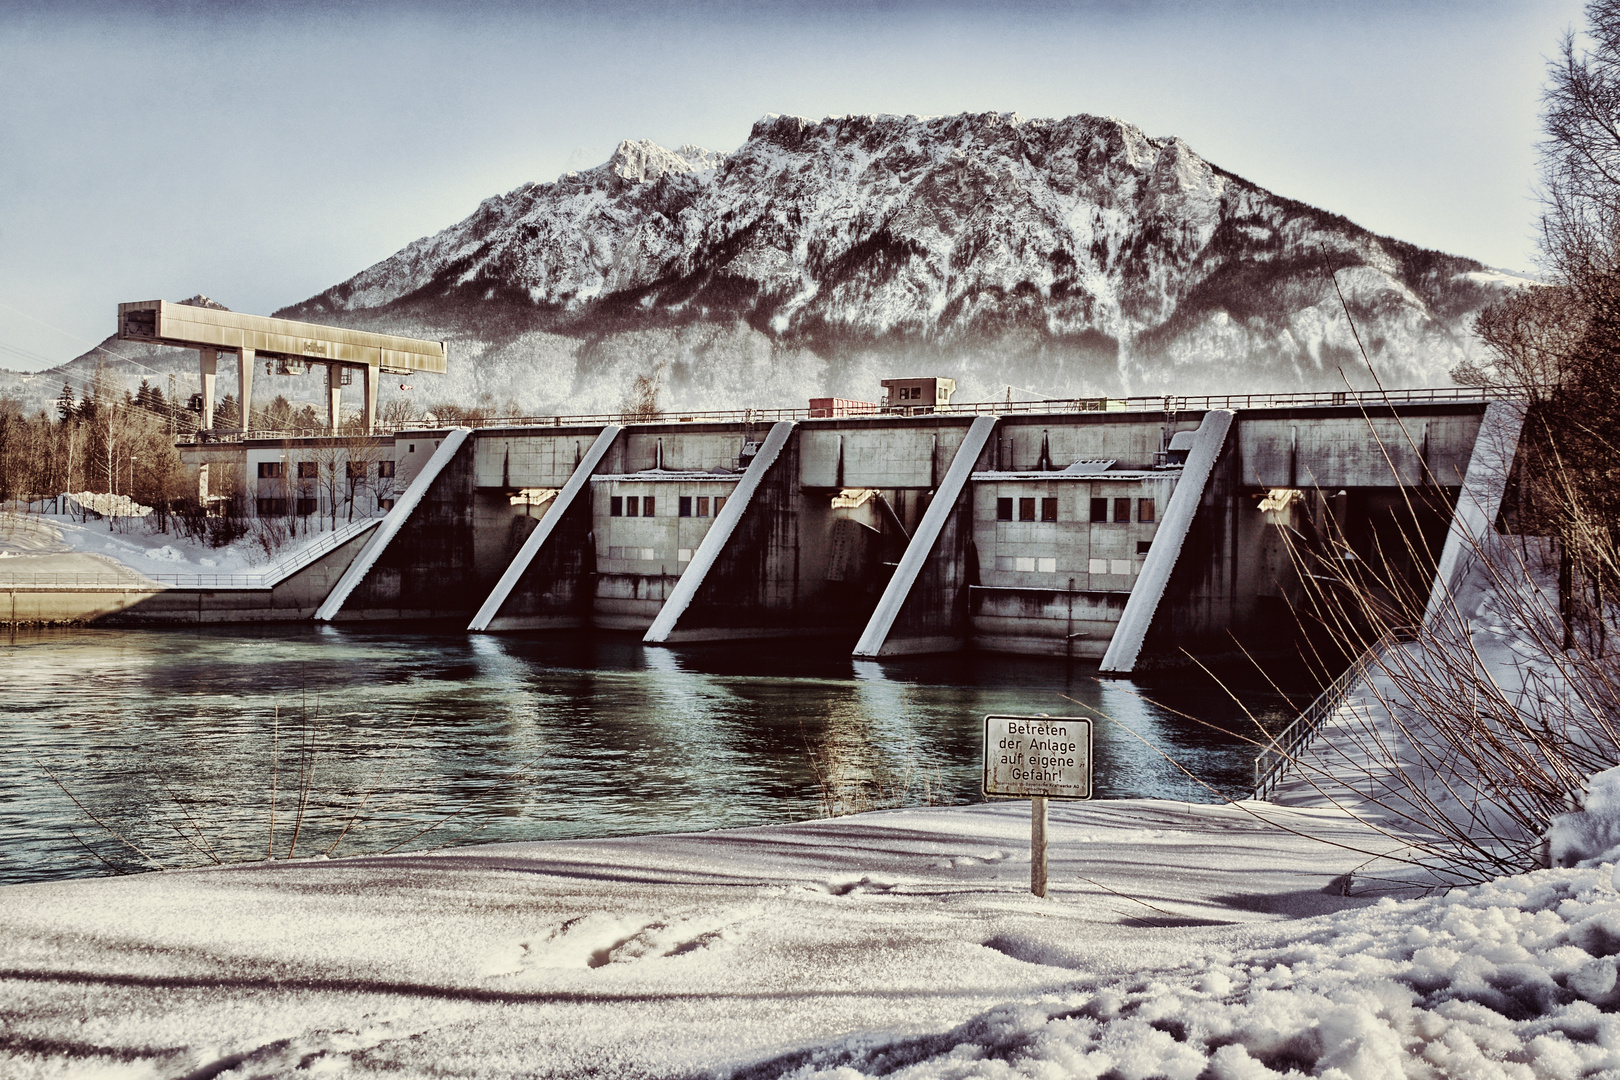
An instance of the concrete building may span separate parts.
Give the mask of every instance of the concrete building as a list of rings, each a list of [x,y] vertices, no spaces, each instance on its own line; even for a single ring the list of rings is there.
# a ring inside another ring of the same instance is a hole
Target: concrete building
[[[939,377],[919,377],[880,380],[883,390],[882,411],[901,413],[907,415],[946,411],[956,387],[953,379]]]

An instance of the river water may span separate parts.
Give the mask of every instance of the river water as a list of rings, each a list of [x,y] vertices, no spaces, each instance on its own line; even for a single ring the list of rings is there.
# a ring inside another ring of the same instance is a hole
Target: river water
[[[982,716],[993,713],[1091,717],[1095,722],[1096,794],[1212,801],[1251,786],[1255,719],[1274,731],[1311,698],[1310,685],[1280,694],[1256,678],[1224,673],[1242,704],[1201,673],[1099,681],[1094,666],[1053,660],[970,654],[875,662],[851,660],[847,644],[790,642],[665,649],[615,635],[492,636],[407,628],[300,627],[125,631],[90,629],[20,633],[0,647],[0,714],[7,750],[0,762],[0,882],[9,883],[258,858],[410,850],[484,842],[680,831],[792,821],[883,806],[980,801]]]

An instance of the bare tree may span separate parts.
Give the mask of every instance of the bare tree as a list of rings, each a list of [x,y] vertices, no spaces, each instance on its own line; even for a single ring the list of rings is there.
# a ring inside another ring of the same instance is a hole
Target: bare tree
[[[1491,363],[1485,368],[1466,363],[1452,372],[1453,380],[1468,386],[1484,386],[1521,393],[1534,402],[1547,402],[1569,377],[1571,366],[1592,314],[1574,290],[1550,285],[1516,291],[1479,313],[1474,328],[1491,352]]]
[[[357,501],[364,492],[375,487],[378,477],[377,463],[383,458],[384,439],[365,433],[360,419],[356,418],[345,424],[342,435],[336,440],[341,446],[345,457],[344,472],[344,489],[346,497],[347,520],[353,522]],[[362,516],[369,516],[373,507],[367,507]]]
[[[308,450],[308,459],[314,466],[315,475],[313,485],[318,498],[325,502],[324,515],[329,515],[331,527],[336,528],[346,480],[344,473],[347,458],[338,438],[333,437],[320,440]]]
[[[396,430],[412,423],[420,416],[420,412],[409,398],[396,397],[385,402],[379,411],[378,425],[381,430],[388,431]]]
[[[1585,35],[1566,34],[1550,67],[1550,80],[1544,96],[1544,129],[1546,137],[1540,147],[1543,202],[1543,256],[1557,283],[1574,289],[1589,306],[1600,307],[1613,302],[1612,278],[1620,264],[1620,2],[1597,0],[1586,7],[1589,26]]]
[[[621,413],[626,421],[645,421],[658,419],[659,413],[660,379],[658,373],[638,375],[627,391],[621,405]]]
[[[1558,535],[1565,558],[1587,559],[1591,565],[1563,568],[1565,581],[1592,579],[1596,588],[1616,589],[1613,557],[1592,550],[1594,531],[1579,522],[1620,520],[1620,256],[1620,0],[1596,0],[1585,8],[1589,24],[1583,34],[1567,33],[1550,65],[1543,101],[1544,139],[1539,146],[1543,208],[1540,249],[1547,284],[1522,290],[1481,313],[1475,327],[1493,355],[1487,368],[1463,368],[1453,374],[1460,380],[1514,389],[1532,404],[1509,501],[1519,530]]]

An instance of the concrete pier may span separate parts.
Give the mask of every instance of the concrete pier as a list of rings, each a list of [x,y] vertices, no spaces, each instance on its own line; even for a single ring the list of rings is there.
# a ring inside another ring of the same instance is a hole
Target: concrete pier
[[[1121,675],[1134,670],[1147,634],[1174,571],[1204,497],[1218,457],[1224,449],[1233,418],[1231,410],[1215,410],[1206,414],[1190,441],[1188,455],[1164,511],[1162,520],[1144,557],[1137,581],[1130,593],[1100,665],[1102,671]],[[1218,514],[1220,508],[1218,502],[1212,509]]]
[[[592,539],[591,478],[623,428],[611,425],[603,428],[561,489],[547,499],[545,514],[530,533],[467,628],[472,631],[573,628],[590,625],[596,567]]]
[[[708,530],[642,640],[651,644],[738,637],[751,630],[762,635],[784,626],[771,615],[795,609],[790,595],[786,604],[771,602],[784,586],[791,592],[794,583],[793,564],[773,554],[786,540],[779,532],[785,505],[792,493],[791,465],[774,472],[795,425],[788,421],[774,424]]]
[[[942,483],[932,493],[930,503],[852,653],[865,659],[900,653],[957,651],[966,643],[968,632],[968,588],[979,575],[979,559],[973,549],[971,534],[969,480],[997,424],[993,417],[976,417],[956,450]]]
[[[393,618],[432,617],[457,611],[467,603],[464,580],[472,562],[473,526],[470,499],[461,497],[465,489],[464,476],[471,470],[472,454],[466,439],[471,432],[463,428],[446,432],[428,461],[317,611],[316,620],[375,618],[382,614]]]

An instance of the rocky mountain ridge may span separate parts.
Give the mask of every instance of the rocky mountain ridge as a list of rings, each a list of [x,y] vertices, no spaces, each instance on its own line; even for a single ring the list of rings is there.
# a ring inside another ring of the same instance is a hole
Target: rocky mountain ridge
[[[953,375],[971,397],[999,396],[1008,383],[1051,394],[1320,388],[1369,381],[1328,273],[1332,267],[1380,373],[1392,385],[1433,385],[1478,350],[1467,323],[1505,284],[1480,264],[1372,234],[1337,216],[1269,192],[1202,159],[1180,138],[1156,139],[1119,120],[1086,115],[1051,121],[984,113],[946,117],[765,117],[732,154],[626,141],[605,165],[486,200],[472,216],[296,306],[288,315],[455,329],[488,344],[479,354],[517,374],[527,353],[552,406],[582,397],[598,404],[632,372],[657,379],[671,405],[719,404],[711,383],[739,381],[784,405],[813,392],[871,397],[880,376],[915,369]]]
[[[1386,386],[1446,385],[1448,370],[1481,353],[1468,325],[1477,309],[1521,282],[1476,263],[1373,234],[1334,214],[1279,196],[1203,160],[1180,138],[1152,138],[1123,120],[1081,115],[1054,121],[991,113],[926,118],[765,116],[733,153],[624,141],[606,164],[487,199],[468,217],[277,315],[449,340],[452,373],[417,380],[422,398],[565,414],[616,410],[639,379],[668,408],[793,406],[820,394],[873,399],[883,376],[930,373],[957,378],[960,399],[1136,393],[1333,389],[1370,383],[1331,273]]]

